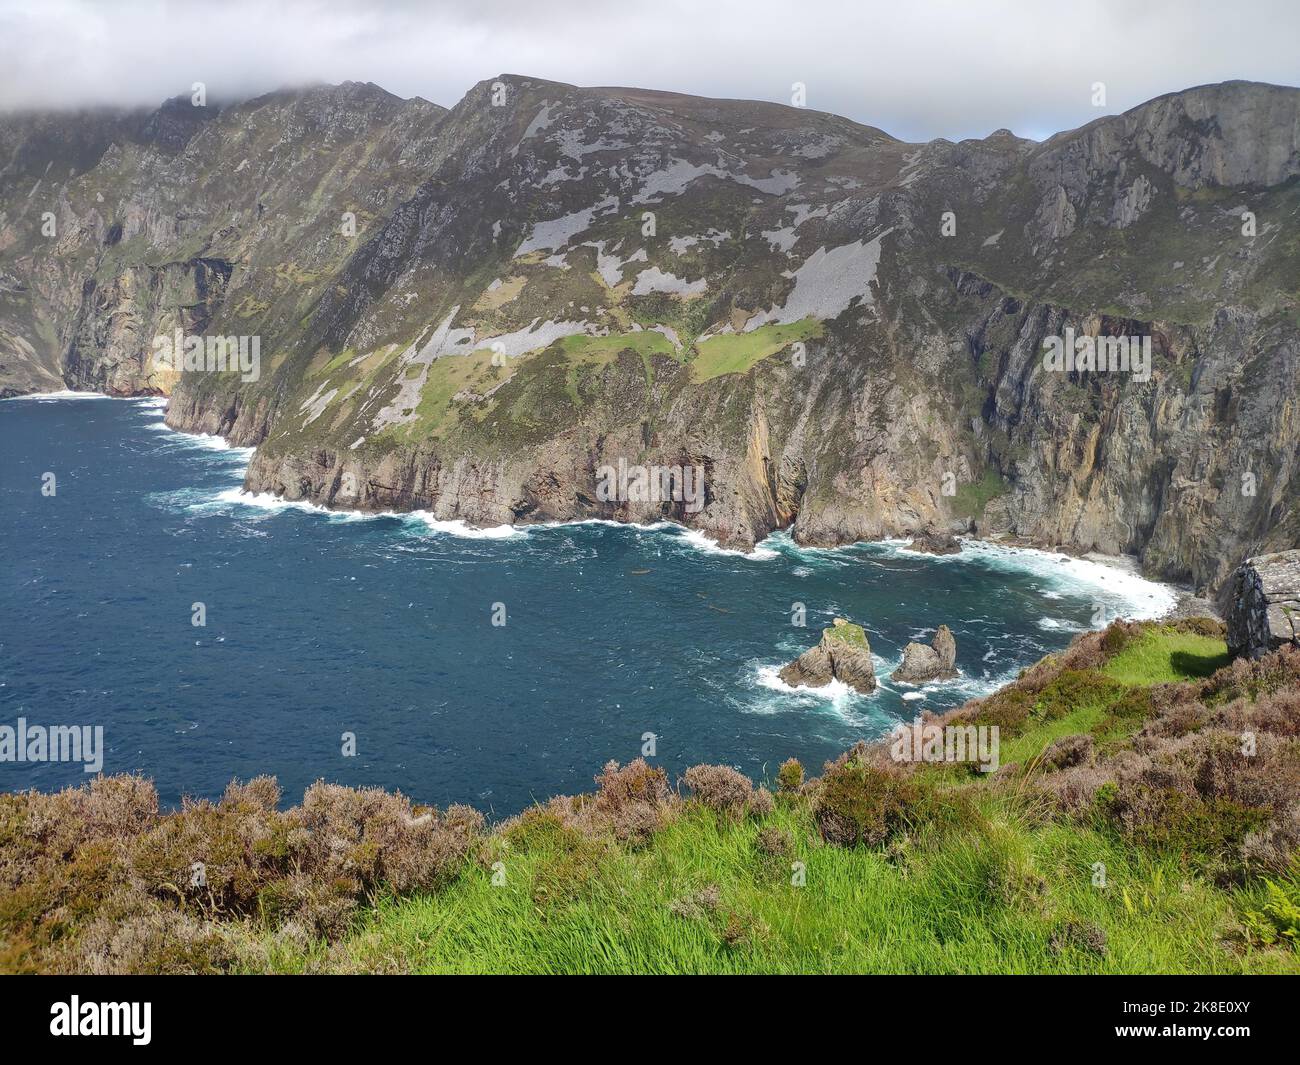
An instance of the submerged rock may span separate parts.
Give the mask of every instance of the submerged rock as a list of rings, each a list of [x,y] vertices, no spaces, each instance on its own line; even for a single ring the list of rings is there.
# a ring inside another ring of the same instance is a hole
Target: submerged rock
[[[908,550],[938,555],[958,554],[962,549],[961,544],[953,534],[931,529],[914,537],[908,544]]]
[[[912,642],[905,647],[903,661],[890,677],[894,680],[914,684],[918,684],[934,680],[951,678],[957,675],[955,664],[956,649],[955,640],[948,626],[940,625],[931,645]]]
[[[832,626],[823,630],[819,644],[801,655],[782,669],[779,674],[782,681],[792,686],[821,687],[836,679],[863,693],[869,693],[877,687],[871,650],[863,627],[836,617]]]

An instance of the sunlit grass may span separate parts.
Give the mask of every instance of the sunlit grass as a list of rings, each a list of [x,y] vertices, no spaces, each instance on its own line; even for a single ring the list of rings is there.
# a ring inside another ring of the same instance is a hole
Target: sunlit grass
[[[1208,677],[1230,662],[1225,641],[1220,639],[1163,628],[1154,628],[1140,635],[1107,662],[1103,670],[1111,678],[1130,685],[1167,683]]]
[[[793,343],[822,335],[822,323],[806,318],[794,323],[766,325],[747,333],[723,334],[710,337],[697,344],[697,355],[691,364],[692,381],[699,383],[725,374],[744,373],[760,361],[782,350]]]
[[[1300,971],[1295,956],[1279,951],[1226,950],[1219,940],[1234,921],[1231,897],[1183,873],[1177,861],[1148,859],[1088,829],[1052,825],[1036,828],[1004,798],[987,798],[971,831],[917,841],[900,855],[823,846],[806,812],[786,805],[770,818],[796,840],[792,854],[778,859],[757,850],[757,825],[723,823],[710,811],[692,808],[644,849],[611,848],[597,860],[571,898],[539,904],[534,889],[538,871],[565,856],[553,843],[538,843],[503,857],[505,882],[494,886],[492,870],[474,866],[444,894],[382,904],[335,952],[279,953],[274,964],[288,972],[328,962],[330,968],[437,973],[789,973],[827,972],[986,973],[1073,972],[1100,973]],[[1065,929],[1087,925],[1105,933],[1105,950],[1093,951],[1071,940]],[[710,885],[717,888],[717,907],[690,905]],[[804,863],[804,886],[792,885],[794,862]]]

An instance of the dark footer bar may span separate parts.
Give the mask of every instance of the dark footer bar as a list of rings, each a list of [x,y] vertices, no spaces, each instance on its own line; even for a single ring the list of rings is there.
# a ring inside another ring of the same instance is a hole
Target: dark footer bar
[[[652,993],[612,981],[588,982],[581,989],[489,988],[477,982],[393,977],[13,977],[0,984],[1,1047],[7,1051],[71,1043],[82,1051],[110,1041],[129,1052],[266,1050],[269,1046],[337,1052],[386,1045],[398,1032],[470,1024],[480,1040],[536,1039],[540,1031],[553,1031],[561,1008],[568,1039],[619,1033],[620,1028],[680,1020],[704,1021],[722,1037],[744,1039],[755,1018],[738,996],[777,995],[793,1039],[814,1038],[829,997],[857,1003],[853,1014],[871,1025],[923,1037],[929,1050],[949,1043],[955,1048],[992,1050],[990,1043],[1028,1045],[1038,1036],[1051,1037],[1053,1046],[1073,1051],[1108,1044],[1176,1044],[1181,1053],[1197,1046],[1221,1053],[1237,1042],[1253,1050],[1293,1045],[1297,986],[1284,978],[1143,977],[865,977],[828,987],[826,977],[817,983],[786,981],[762,991],[751,984],[724,990],[661,982]],[[494,1011],[508,1021],[483,1033],[481,1021]],[[800,1021],[802,995],[809,995],[807,1021]],[[555,1001],[557,992],[570,1000],[563,1008]]]

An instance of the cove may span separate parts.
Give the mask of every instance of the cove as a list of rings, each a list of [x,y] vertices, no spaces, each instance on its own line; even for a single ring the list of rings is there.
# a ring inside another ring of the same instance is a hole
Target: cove
[[[924,708],[940,710],[992,689],[1105,616],[1155,617],[1173,604],[1171,590],[1109,567],[1053,554],[971,544],[959,555],[932,559],[887,542],[826,550],[800,548],[785,535],[772,536],[749,555],[720,549],[699,534],[670,525],[639,527],[600,522],[478,531],[420,515],[342,515],[240,493],[249,452],[163,426],[162,399],[79,402],[45,398],[0,401],[0,542],[6,562],[0,582],[0,724],[24,717],[54,726],[103,727],[103,771],[150,775],[165,803],[219,795],[231,778],[276,775],[290,803],[315,779],[399,789],[422,803],[466,802],[499,817],[555,794],[587,791],[604,761],[635,759],[653,733],[657,760],[674,776],[693,763],[722,762],[761,779],[792,755],[814,770],[859,739],[877,737]],[[839,615],[864,625],[875,653],[880,689],[866,697],[836,686],[816,692],[787,689],[775,675]],[[953,628],[961,677],[917,690],[888,680],[908,640],[929,638],[941,622]],[[86,781],[82,763],[0,762],[0,788],[50,790]],[[45,472],[57,474],[57,495],[41,496]],[[807,627],[791,625],[797,603],[805,606]],[[203,603],[206,626],[191,625],[195,603]],[[506,625],[491,624],[497,603],[504,604]],[[355,757],[344,756],[346,733],[355,736]]]

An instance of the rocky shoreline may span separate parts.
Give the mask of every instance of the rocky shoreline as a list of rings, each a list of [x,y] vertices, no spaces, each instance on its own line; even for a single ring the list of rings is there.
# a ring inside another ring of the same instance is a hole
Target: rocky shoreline
[[[345,471],[325,465],[326,454],[315,455],[320,476],[299,482],[298,492],[291,492],[285,478],[296,465],[264,454],[257,445],[265,438],[269,412],[263,407],[251,412],[237,406],[219,413],[190,401],[177,408],[177,397],[160,397],[157,391],[144,390],[129,394],[78,392],[119,399],[167,398],[166,424],[177,432],[218,436],[234,447],[255,447],[242,490],[251,494],[266,493],[287,501],[300,502],[342,513],[396,513],[426,510],[436,521],[460,521],[471,528],[488,530],[505,526],[520,528],[602,519],[623,524],[650,525],[665,521],[705,534],[721,548],[751,553],[770,532],[790,531],[800,547],[835,549],[863,543],[891,543],[908,552],[939,557],[960,554],[965,543],[982,544],[997,548],[1056,554],[1104,566],[1163,585],[1175,595],[1177,602],[1159,617],[1163,620],[1203,617],[1223,618],[1216,600],[1183,584],[1163,580],[1144,572],[1136,557],[1113,555],[1024,536],[941,533],[929,522],[910,530],[886,531],[875,537],[800,541],[791,526],[772,526],[762,537],[720,536],[713,524],[694,522],[688,514],[665,515],[659,508],[629,515],[608,507],[549,507],[539,513],[522,515],[508,505],[467,486],[453,494],[452,501],[433,507],[419,505],[426,500],[399,492],[389,501],[363,497],[352,501],[338,496]],[[9,399],[60,397],[62,391],[24,393]],[[456,466],[457,475],[464,478],[468,471]]]

